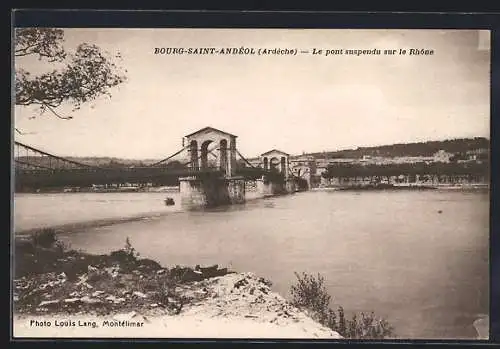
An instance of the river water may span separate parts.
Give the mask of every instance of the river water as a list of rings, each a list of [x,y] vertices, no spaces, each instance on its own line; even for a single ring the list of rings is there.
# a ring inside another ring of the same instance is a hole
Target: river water
[[[275,290],[286,296],[295,279],[294,272],[320,273],[325,277],[328,290],[334,299],[333,306],[342,305],[347,313],[362,311],[375,313],[388,319],[395,328],[397,338],[427,339],[476,338],[472,322],[489,311],[489,194],[482,192],[436,191],[361,192],[336,192],[312,191],[286,196],[252,200],[244,204],[200,212],[185,212],[179,207],[177,194],[155,193],[113,193],[15,194],[14,225],[17,232],[39,226],[51,226],[108,219],[108,224],[94,224],[67,226],[61,237],[75,248],[94,253],[104,253],[123,247],[127,236],[141,256],[155,259],[165,266],[218,264],[239,271],[250,271],[271,279]],[[164,206],[164,196],[172,196],[176,201],[176,206]],[[114,220],[123,217],[141,217],[132,221],[110,224]]]

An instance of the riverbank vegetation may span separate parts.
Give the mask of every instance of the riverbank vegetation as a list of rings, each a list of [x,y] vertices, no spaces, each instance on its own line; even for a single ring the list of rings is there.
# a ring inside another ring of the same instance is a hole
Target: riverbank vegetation
[[[402,143],[369,147],[359,147],[355,149],[350,149],[326,152],[308,153],[303,155],[309,155],[319,159],[324,158],[361,158],[365,156],[403,157],[404,156],[431,156],[440,150],[455,154],[462,154],[479,149],[490,149],[490,142],[487,138],[481,137],[475,137],[473,138],[466,138],[452,139],[440,141],[433,141],[406,143]]]
[[[397,164],[375,165],[339,164],[329,165],[322,176],[325,178],[331,178],[335,177],[342,178],[371,177],[377,176],[380,177],[387,177],[403,175],[415,177],[416,175],[437,176],[466,176],[470,181],[479,180],[487,180],[490,171],[488,163],[441,163],[436,162],[432,163],[417,163],[413,164],[407,163]]]
[[[206,303],[208,309],[213,308],[219,312],[230,314],[240,311],[245,317],[251,316],[245,313],[253,309],[266,320],[268,316],[259,306],[277,310],[274,318],[269,318],[271,323],[293,311],[292,307],[298,308],[319,324],[349,339],[384,339],[392,334],[392,327],[385,320],[376,318],[374,314],[353,315],[352,319],[346,319],[342,306],[335,311],[330,308],[331,297],[325,289],[323,276],[297,275],[298,283],[291,287],[292,301],[281,304],[276,297],[268,293],[271,283],[261,278],[244,277],[225,268],[211,267],[181,267],[165,268],[153,260],[141,257],[127,237],[123,248],[104,255],[96,255],[74,250],[68,245],[59,240],[54,229],[41,229],[27,236],[15,240],[14,291],[14,311],[19,314],[36,315],[70,314],[75,315],[107,315],[126,312],[135,312],[145,315],[176,315],[189,306]],[[236,275],[234,279],[224,281],[228,283],[227,290],[220,286],[210,292],[211,279],[230,274]],[[221,309],[219,303],[227,305],[228,309]],[[216,301],[217,308],[210,305]],[[244,291],[248,293],[239,295]]]
[[[325,278],[319,274],[316,276],[305,273],[300,274],[296,273],[297,283],[291,286],[292,304],[297,307],[308,311],[313,318],[323,325],[337,332],[343,337],[347,339],[386,339],[393,335],[394,327],[386,320],[376,316],[373,312],[367,313],[353,314],[351,319],[346,318],[343,307],[339,306],[337,310],[331,309],[332,298],[328,293],[324,284]]]
[[[57,239],[54,229],[43,229],[23,238],[16,239],[15,245],[14,286],[14,311],[27,314],[77,313],[104,315],[119,311],[133,311],[175,314],[180,312],[183,306],[199,299],[199,295],[187,290],[195,283],[205,279],[232,273],[226,269],[220,269],[216,266],[205,268],[198,267],[192,268],[178,266],[168,269],[150,259],[140,257],[128,239],[123,248],[105,255],[95,255],[74,250]]]

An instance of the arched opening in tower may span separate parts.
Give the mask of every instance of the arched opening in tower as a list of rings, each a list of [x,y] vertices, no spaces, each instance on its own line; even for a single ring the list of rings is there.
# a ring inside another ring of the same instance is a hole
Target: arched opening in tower
[[[206,140],[208,141],[204,141],[201,146],[201,169],[203,170],[208,168],[208,155],[209,151],[208,148],[209,146],[212,142],[212,140]]]
[[[278,158],[274,157],[269,160],[269,164],[270,170],[274,172],[278,172],[279,171],[280,161]]]

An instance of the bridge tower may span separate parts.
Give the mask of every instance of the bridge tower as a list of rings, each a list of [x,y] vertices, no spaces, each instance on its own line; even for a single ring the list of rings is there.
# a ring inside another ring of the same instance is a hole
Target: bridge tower
[[[260,157],[262,165],[265,170],[275,171],[280,173],[287,179],[289,175],[289,159],[290,155],[284,152],[279,150],[274,149],[267,152],[263,153]]]
[[[190,161],[189,165],[192,175],[188,177],[179,178],[182,205],[189,209],[218,206],[220,205],[241,203],[245,202],[245,181],[243,177],[236,176],[236,140],[237,136],[211,127],[206,127],[184,137],[184,143],[188,149]]]
[[[271,180],[268,176],[264,175],[257,183],[258,191],[265,196],[286,193],[294,193],[296,188],[294,180],[289,176],[290,163],[289,159],[290,155],[282,151],[275,149],[273,149],[260,155],[260,158],[263,169],[267,171],[281,174],[283,179],[282,181]]]
[[[194,170],[204,171],[211,170],[218,170],[222,172],[225,177],[234,177],[236,169],[236,140],[237,136],[211,127],[206,127],[183,137],[188,148],[190,162],[189,167]],[[217,158],[216,163],[211,162],[210,154]]]

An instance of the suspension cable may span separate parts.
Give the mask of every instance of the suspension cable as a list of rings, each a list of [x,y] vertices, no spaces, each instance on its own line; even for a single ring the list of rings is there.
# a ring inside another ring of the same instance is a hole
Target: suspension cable
[[[252,168],[258,168],[254,166],[237,150],[239,149],[236,149],[237,154],[241,157],[241,160],[242,158],[245,162],[246,163]]]
[[[177,155],[179,154],[189,147],[190,146],[185,146],[180,150],[166,158],[159,161],[148,166],[149,167],[153,167],[165,162]]]
[[[301,177],[295,175],[291,169],[292,168],[288,167],[288,171],[290,175],[294,178],[300,179]]]
[[[15,145],[19,146],[26,149],[26,154],[29,161],[28,151],[30,150],[34,152],[34,153],[38,153],[44,155],[69,163],[83,167],[92,168],[98,168],[98,167],[81,163],[51,154],[35,148],[29,146],[16,141],[15,140]]]

